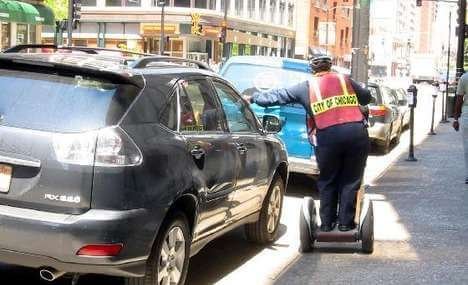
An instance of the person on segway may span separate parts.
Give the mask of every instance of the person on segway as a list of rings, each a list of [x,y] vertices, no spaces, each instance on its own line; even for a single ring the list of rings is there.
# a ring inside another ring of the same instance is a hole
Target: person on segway
[[[294,103],[300,103],[305,109],[308,116],[307,123],[309,136],[315,147],[316,156],[320,172],[317,185],[319,190],[320,204],[321,231],[326,232],[332,231],[338,222],[338,229],[343,232],[353,230],[356,226],[354,220],[356,208],[356,196],[361,184],[369,150],[369,140],[365,117],[360,107],[369,104],[371,97],[371,93],[347,76],[331,71],[332,59],[328,56],[320,56],[311,59],[310,63],[313,74],[309,80],[288,88],[270,90],[266,92],[257,92],[250,96],[244,96],[244,99],[250,103],[254,103],[264,107]]]

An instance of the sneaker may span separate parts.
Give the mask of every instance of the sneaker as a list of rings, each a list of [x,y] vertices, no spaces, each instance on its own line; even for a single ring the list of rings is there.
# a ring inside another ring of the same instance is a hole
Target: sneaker
[[[339,231],[345,232],[348,231],[352,230],[356,228],[356,225],[355,224],[349,225],[341,225],[341,223],[338,227]]]
[[[334,223],[330,224],[323,224],[320,226],[320,230],[323,232],[328,232],[333,231],[334,227],[335,229],[336,224]]]

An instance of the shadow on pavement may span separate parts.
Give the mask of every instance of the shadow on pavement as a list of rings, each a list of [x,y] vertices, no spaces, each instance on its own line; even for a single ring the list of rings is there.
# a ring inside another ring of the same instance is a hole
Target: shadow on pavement
[[[290,175],[289,182],[286,193],[286,196],[298,198],[302,198],[305,196],[311,196],[315,199],[318,199],[318,191],[316,183],[316,177],[301,174],[291,173]]]
[[[271,248],[287,246],[275,243],[269,246],[260,245],[248,242],[244,237],[243,228],[241,227],[211,242],[195,256],[191,258],[189,268],[186,284],[196,285],[213,284],[220,280],[237,269],[253,257],[266,248]],[[280,224],[279,229],[279,237],[283,236],[287,230],[287,225]]]
[[[375,249],[372,255],[359,254],[359,244],[318,244],[312,253],[303,254],[293,262],[275,281],[276,285],[289,284],[441,284],[468,284],[468,251],[468,234],[464,229],[468,228],[468,219],[459,218],[468,216],[466,204],[468,200],[468,188],[463,184],[464,176],[462,144],[461,140],[452,133],[449,127],[440,127],[437,136],[427,138],[425,142],[418,146],[418,162],[406,162],[403,153],[392,168],[371,187],[369,193],[374,202],[375,228]],[[450,149],[446,146],[450,141]]]

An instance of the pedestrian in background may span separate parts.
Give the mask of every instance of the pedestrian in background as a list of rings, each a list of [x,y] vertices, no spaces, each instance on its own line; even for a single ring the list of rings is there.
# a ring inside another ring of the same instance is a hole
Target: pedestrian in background
[[[465,184],[468,184],[468,100],[464,105],[464,96],[468,95],[468,73],[464,73],[460,78],[457,87],[455,104],[454,117],[453,128],[457,131],[459,131],[460,126],[459,122],[459,118],[462,117],[463,138],[465,161],[465,170],[466,168],[465,177]]]
[[[347,76],[331,71],[332,61],[327,55],[311,59],[311,67],[314,74],[306,81],[285,89],[275,89],[265,92],[258,92],[250,96],[243,96],[247,101],[264,107],[294,103],[299,103],[304,107],[308,115],[307,127],[309,136],[315,134],[316,140],[309,140],[314,142],[317,160],[320,172],[317,184],[319,189],[320,205],[321,231],[329,232],[333,230],[337,223],[339,231],[349,231],[356,227],[354,221],[357,193],[361,185],[369,149],[369,139],[364,117],[359,105],[367,105],[371,99],[370,92]]]

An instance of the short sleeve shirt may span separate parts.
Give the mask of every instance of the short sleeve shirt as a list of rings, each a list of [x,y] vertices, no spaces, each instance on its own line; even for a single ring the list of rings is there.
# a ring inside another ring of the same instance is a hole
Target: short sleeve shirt
[[[461,96],[466,95],[468,95],[468,73],[464,73],[460,78],[458,83],[457,90],[456,94]],[[464,105],[467,106],[468,104],[468,100],[465,100]]]

